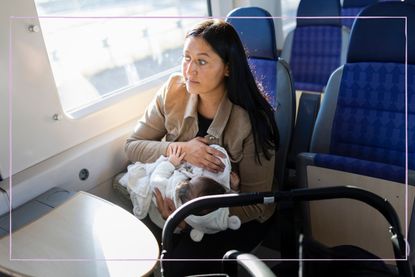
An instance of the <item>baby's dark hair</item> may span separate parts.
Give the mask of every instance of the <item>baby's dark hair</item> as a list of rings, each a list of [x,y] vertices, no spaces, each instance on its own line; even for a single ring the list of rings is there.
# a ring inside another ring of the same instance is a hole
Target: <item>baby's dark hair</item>
[[[219,194],[224,194],[226,191],[225,187],[213,179],[206,177],[201,176],[190,180],[192,183],[202,188],[203,188],[198,196],[203,196]]]
[[[179,197],[183,204],[193,199],[200,196],[206,196],[210,195],[223,194],[227,192],[227,189],[222,185],[216,181],[212,179],[207,177],[200,176],[189,180],[184,181],[180,184],[179,193]]]

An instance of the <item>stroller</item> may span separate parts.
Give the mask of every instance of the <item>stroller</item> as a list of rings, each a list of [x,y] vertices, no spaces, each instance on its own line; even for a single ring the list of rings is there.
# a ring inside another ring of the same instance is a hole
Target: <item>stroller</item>
[[[175,227],[187,216],[205,209],[248,205],[262,203],[267,204],[276,203],[278,207],[281,203],[311,201],[330,199],[348,198],[364,202],[379,211],[386,219],[390,225],[389,229],[398,271],[390,270],[381,260],[374,255],[356,246],[346,245],[329,248],[315,241],[311,238],[307,238],[300,234],[298,246],[298,258],[296,262],[291,261],[285,262],[283,256],[282,263],[271,269],[253,255],[230,251],[225,254],[223,260],[223,272],[214,275],[210,274],[205,276],[237,276],[237,269],[239,264],[252,276],[322,276],[326,273],[330,276],[402,276],[413,277],[413,270],[406,256],[406,243],[401,231],[399,219],[395,211],[389,202],[375,194],[359,188],[348,186],[342,187],[331,187],[312,189],[297,189],[289,191],[270,193],[245,193],[230,195],[207,196],[192,200],[179,208],[169,217],[163,229],[162,238],[161,270],[163,276],[169,276],[162,263],[170,259],[169,254],[172,249],[172,238]],[[351,259],[363,259],[371,261],[355,261]],[[320,261],[316,261],[317,256]],[[313,257],[310,261],[309,257]]]

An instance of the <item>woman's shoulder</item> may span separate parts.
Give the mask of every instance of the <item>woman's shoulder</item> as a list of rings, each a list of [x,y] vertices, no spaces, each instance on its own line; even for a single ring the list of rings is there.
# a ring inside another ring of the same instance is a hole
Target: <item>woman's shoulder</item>
[[[229,119],[229,125],[232,126],[232,129],[243,134],[247,136],[251,131],[252,128],[248,112],[244,109],[238,105],[234,104]]]
[[[232,111],[229,117],[226,127],[224,131],[224,146],[228,152],[231,162],[236,163],[240,162],[243,157],[244,148],[245,142],[249,141],[249,139],[252,135],[252,127],[250,121],[249,116],[246,110],[239,106],[235,104],[232,107]]]
[[[185,89],[186,91],[185,83],[183,77],[180,73],[173,73],[169,78],[165,85],[165,93],[169,96],[173,95],[175,96],[182,93]]]
[[[176,73],[172,73],[169,77],[169,82],[173,85],[179,85],[184,86],[184,80],[183,75],[179,72],[174,72]]]
[[[185,83],[181,74],[176,73],[171,75],[165,85],[165,88],[163,92],[164,105],[166,113],[174,112],[183,112],[188,101],[189,95],[186,91]]]

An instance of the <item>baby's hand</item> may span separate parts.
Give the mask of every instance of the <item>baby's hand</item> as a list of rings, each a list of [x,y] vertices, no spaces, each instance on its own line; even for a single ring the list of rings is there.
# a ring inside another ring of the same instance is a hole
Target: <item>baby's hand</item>
[[[238,174],[232,171],[230,174],[230,185],[232,190],[237,192],[239,191],[239,187],[240,179],[238,175],[236,175]]]
[[[181,153],[181,147],[176,145],[173,145],[169,150],[169,161],[176,167],[178,167],[183,159],[185,155],[185,152]]]

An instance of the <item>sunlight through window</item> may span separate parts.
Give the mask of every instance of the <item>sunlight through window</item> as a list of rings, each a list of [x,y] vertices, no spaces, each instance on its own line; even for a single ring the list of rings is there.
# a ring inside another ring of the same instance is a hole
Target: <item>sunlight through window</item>
[[[41,27],[59,95],[64,111],[70,113],[82,109],[115,95],[122,93],[136,87],[166,76],[179,69],[180,60],[185,32],[193,25],[202,19],[189,17],[201,16],[207,16],[207,2],[203,0],[157,0],[152,1],[142,0],[35,0],[40,20]]]

